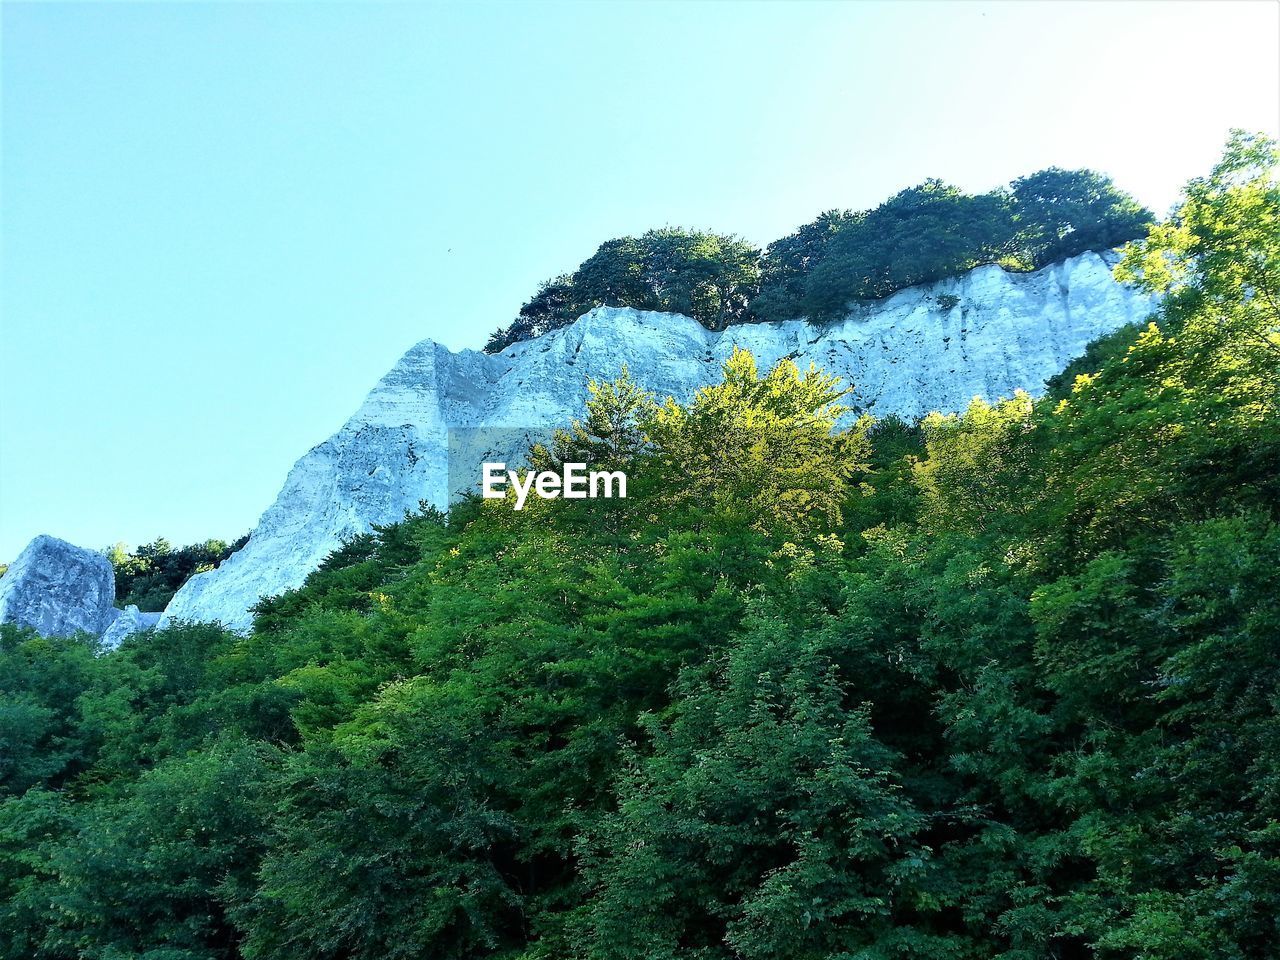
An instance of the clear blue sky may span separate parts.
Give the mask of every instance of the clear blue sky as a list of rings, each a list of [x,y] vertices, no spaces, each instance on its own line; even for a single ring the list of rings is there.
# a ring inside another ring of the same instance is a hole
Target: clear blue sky
[[[1277,131],[1280,27],[1276,3],[707,4],[32,3],[3,2],[3,295],[0,334],[0,559],[11,559],[31,536],[44,531],[92,548],[165,536],[177,543],[245,533],[275,495],[294,459],[333,431],[404,349],[423,338],[478,349],[544,278],[573,268],[604,239],[664,224],[732,230],[761,245],[832,206],[866,207],[930,175],[980,190],[1049,165],[1095,167],[1163,213],[1182,181],[1209,168],[1231,126]]]

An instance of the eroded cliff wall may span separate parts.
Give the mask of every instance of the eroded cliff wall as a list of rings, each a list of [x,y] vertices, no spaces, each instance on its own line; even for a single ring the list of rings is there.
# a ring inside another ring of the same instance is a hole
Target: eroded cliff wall
[[[857,308],[837,324],[816,326],[804,321],[735,326],[714,334],[687,317],[617,308],[597,308],[565,328],[490,355],[472,351],[453,353],[429,340],[414,346],[371,392],[362,406],[334,435],[305,454],[292,468],[276,501],[266,510],[246,546],[213,571],[193,577],[172,600],[159,626],[176,619],[217,620],[240,630],[251,625],[250,607],[260,598],[294,587],[347,537],[396,520],[425,500],[444,507],[450,499],[449,431],[512,427],[483,433],[492,440],[489,459],[520,460],[524,430],[563,425],[582,412],[589,378],[612,379],[625,363],[636,380],[659,395],[687,399],[696,389],[719,379],[720,366],[736,345],[751,350],[763,369],[788,356],[804,368],[811,362],[853,384],[853,403],[876,416],[962,410],[975,395],[992,401],[1022,388],[1035,393],[1095,338],[1148,315],[1153,305],[1146,296],[1112,279],[1113,254],[1088,253],[1033,273],[1016,274],[988,265],[938,283],[901,291],[884,300]]]

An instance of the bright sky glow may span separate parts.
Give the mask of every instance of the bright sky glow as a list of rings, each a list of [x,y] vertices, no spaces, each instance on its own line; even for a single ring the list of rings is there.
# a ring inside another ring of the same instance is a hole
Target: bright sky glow
[[[1276,134],[1280,109],[1280,7],[1271,2],[1032,3],[654,4],[4,3],[0,319],[0,560],[11,560],[32,535],[48,532],[85,546],[238,536],[253,525],[298,455],[333,432],[398,356],[422,337],[478,349],[545,277],[572,269],[604,239],[665,224],[735,231],[761,246],[830,207],[867,207],[930,175],[979,190],[1050,165],[1098,168],[1161,213],[1187,178],[1207,172],[1233,125]]]

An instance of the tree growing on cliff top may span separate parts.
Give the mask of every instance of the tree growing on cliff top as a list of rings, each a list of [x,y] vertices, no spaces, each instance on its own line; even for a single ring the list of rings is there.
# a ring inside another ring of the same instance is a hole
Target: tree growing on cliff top
[[[758,288],[760,252],[737,237],[673,227],[647,231],[638,238],[628,236],[607,241],[573,273],[545,283],[510,325],[494,333],[486,347],[488,353],[500,350],[511,343],[538,336],[569,323],[596,306],[621,306],[683,314],[716,331],[744,318],[748,305]]]
[[[869,211],[829,210],[791,234],[770,244],[763,255],[736,236],[669,228],[607,241],[573,273],[545,282],[509,326],[494,332],[485,349],[491,353],[566,325],[596,305],[622,306],[687,314],[714,331],[739,322],[784,320],[804,316],[819,320],[841,316],[852,301],[879,299],[905,287],[953,276],[980,264],[998,263],[1008,269],[1031,270],[1091,250],[1111,249],[1143,235],[1153,216],[1105,176],[1094,171],[1048,168],[985,194],[970,194],[935,179],[905,190]]]

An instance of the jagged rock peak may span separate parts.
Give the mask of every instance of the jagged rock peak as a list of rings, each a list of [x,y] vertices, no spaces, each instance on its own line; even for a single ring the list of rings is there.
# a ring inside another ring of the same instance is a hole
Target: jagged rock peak
[[[479,459],[518,461],[530,437],[582,413],[589,378],[610,379],[626,364],[636,380],[658,394],[684,400],[719,377],[721,365],[737,345],[750,350],[764,369],[789,356],[803,367],[812,362],[852,384],[855,405],[876,415],[915,416],[963,409],[975,395],[994,400],[1022,388],[1035,393],[1094,339],[1148,315],[1153,304],[1145,295],[1113,280],[1113,253],[1087,253],[1033,273],[1009,273],[992,264],[940,282],[899,291],[884,300],[855,306],[840,322],[818,326],[803,320],[736,326],[714,333],[686,316],[597,307],[569,326],[489,355],[467,349],[455,354],[429,340],[410,349],[337,433],[305,454],[292,468],[276,501],[266,510],[247,545],[214,570],[194,577],[174,596],[159,626],[177,619],[216,620],[239,630],[251,625],[250,607],[261,597],[297,587],[325,556],[352,535],[398,520],[425,500],[443,508],[455,494],[479,481]]]
[[[0,580],[0,621],[30,627],[43,636],[68,636],[82,632],[97,636],[102,634],[116,619],[114,570],[104,554],[82,548],[51,536],[39,535],[26,546]]]

